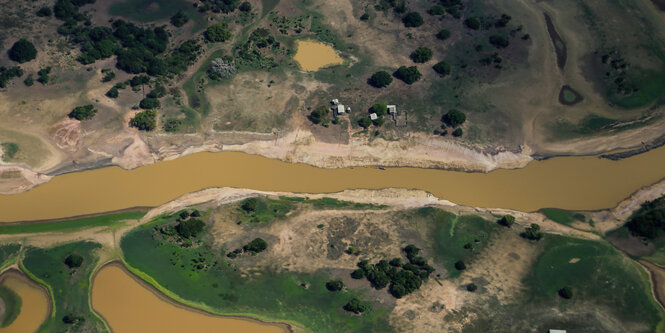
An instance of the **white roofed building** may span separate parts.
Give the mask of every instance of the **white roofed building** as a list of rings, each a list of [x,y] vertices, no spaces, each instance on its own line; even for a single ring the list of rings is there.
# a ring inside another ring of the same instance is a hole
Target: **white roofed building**
[[[371,113],[370,115],[370,119],[372,120],[376,120],[378,119],[378,115],[375,113]]]
[[[344,114],[346,113],[345,109],[346,110],[344,105],[340,104],[339,103],[336,107],[337,111],[337,114]]]
[[[397,113],[396,105],[387,105],[387,111],[389,114],[393,114],[393,115]]]

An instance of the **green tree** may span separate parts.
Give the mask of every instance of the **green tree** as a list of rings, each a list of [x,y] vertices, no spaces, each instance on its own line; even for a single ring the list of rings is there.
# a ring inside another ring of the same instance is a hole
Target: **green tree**
[[[431,7],[428,12],[431,15],[444,15],[445,13],[445,9],[443,6],[439,5],[435,5]]]
[[[251,4],[247,1],[244,1],[246,2],[241,3],[238,9],[243,12],[249,12],[253,9],[252,8]]]
[[[508,215],[505,215],[498,220],[498,224],[510,228],[515,222],[515,217],[507,214]]]
[[[49,81],[49,75],[51,71],[51,67],[45,67],[47,68],[40,69],[37,74],[38,74],[38,78],[37,81],[44,85],[48,83]]]
[[[268,245],[266,241],[261,238],[255,238],[243,247],[243,251],[248,252],[255,253],[259,253],[267,249]]]
[[[403,81],[409,85],[417,81],[421,78],[421,74],[416,66],[407,67],[402,65],[393,75],[397,78]]]
[[[466,264],[462,261],[460,260],[455,263],[454,266],[457,270],[461,271],[466,269]]]
[[[248,198],[244,200],[241,206],[242,209],[247,213],[251,213],[256,212],[259,206],[259,199],[254,197],[250,198]]]
[[[163,126],[164,131],[167,132],[172,133],[177,132],[181,129],[182,121],[178,119],[170,118],[168,119],[167,119]]]
[[[148,110],[137,113],[135,116],[130,122],[130,126],[138,128],[139,130],[150,131],[154,130],[156,127],[156,119],[157,111],[153,110]]]
[[[215,23],[207,28],[204,35],[207,40],[211,42],[224,42],[231,38],[231,32],[228,28],[226,24],[219,23]]]
[[[330,291],[337,292],[335,291],[340,291],[344,288],[344,284],[341,280],[337,279],[339,280],[333,280],[326,282],[326,288]]]
[[[496,48],[505,48],[509,46],[509,42],[508,38],[505,37],[500,35],[491,35],[489,38],[489,42]]]
[[[436,37],[441,40],[445,40],[451,37],[451,32],[450,31],[446,29],[442,29],[437,33]]]
[[[205,223],[199,219],[194,218],[182,221],[177,224],[175,228],[177,232],[181,237],[189,239],[190,238],[195,237],[204,229]]]
[[[543,235],[540,231],[540,226],[537,224],[531,224],[531,226],[526,228],[524,232],[520,233],[520,236],[527,239],[532,240],[536,240],[536,241],[541,239]]]
[[[433,68],[436,72],[442,76],[444,76],[449,75],[451,71],[451,65],[444,61],[441,61],[439,62],[433,66]]]
[[[375,73],[368,79],[368,83],[372,86],[378,88],[382,88],[387,86],[391,84],[393,80],[391,76],[388,72],[384,71],[379,71]]]
[[[95,115],[97,111],[92,104],[88,104],[90,105],[79,106],[74,108],[68,115],[71,118],[73,118],[81,121],[86,120],[92,119]]]
[[[50,7],[49,7],[43,6],[45,7],[41,7],[36,13],[37,16],[40,17],[49,17],[52,15],[52,11]]]
[[[117,98],[119,96],[119,92],[117,88],[115,87],[111,87],[113,88],[109,89],[105,95],[110,98]]]
[[[12,47],[8,51],[9,58],[14,61],[20,63],[24,63],[32,60],[36,58],[37,51],[33,44],[26,39],[22,38],[14,43]]]
[[[370,108],[370,112],[372,113],[376,113],[378,116],[382,116],[386,114],[387,112],[387,105],[385,104],[380,103],[376,103]]]
[[[180,27],[187,23],[189,19],[187,15],[181,10],[177,10],[179,11],[173,16],[170,19],[171,24],[175,26],[176,27]]]
[[[81,266],[83,262],[83,257],[77,254],[73,253],[66,257],[64,262],[70,269],[73,268],[77,268]]]
[[[358,125],[363,128],[365,129],[369,128],[369,127],[372,123],[371,119],[368,117],[364,117],[359,120],[358,121]]]
[[[354,279],[361,279],[365,277],[365,273],[363,269],[356,269],[351,273],[351,277]]]
[[[324,106],[319,106],[314,110],[310,113],[309,117],[308,117],[311,122],[315,124],[320,124],[329,113],[330,111],[328,107]]]
[[[158,99],[149,97],[146,97],[140,101],[139,106],[143,109],[155,109],[160,108],[161,105]]]
[[[473,283],[471,283],[466,286],[467,291],[471,292],[475,292],[477,290],[477,286]]]
[[[466,115],[462,112],[456,109],[452,109],[442,116],[442,122],[443,122],[449,126],[454,127],[456,127],[462,125],[466,120]]]
[[[344,310],[358,314],[359,314],[366,311],[367,310],[367,306],[361,303],[358,299],[354,297],[346,303],[343,307]]]
[[[473,30],[477,30],[480,29],[481,25],[481,23],[478,17],[468,17],[464,22],[467,27]]]
[[[369,20],[370,16],[368,13],[363,13],[365,14],[361,15],[359,19],[362,21],[366,21]]]
[[[31,73],[30,75],[28,75],[24,81],[24,84],[27,86],[32,86],[34,85],[34,81]]]
[[[463,134],[463,129],[461,128],[456,128],[452,133],[453,136],[456,137],[461,137]]]
[[[432,50],[426,47],[422,47],[419,47],[410,54],[410,58],[416,63],[424,63],[432,59],[433,54]]]
[[[403,22],[405,27],[417,27],[421,26],[424,22],[424,21],[421,15],[417,12],[409,12],[409,13],[405,15],[402,19]]]
[[[558,291],[559,296],[563,297],[561,298],[569,299],[573,297],[573,291],[572,287],[568,286],[565,286]]]

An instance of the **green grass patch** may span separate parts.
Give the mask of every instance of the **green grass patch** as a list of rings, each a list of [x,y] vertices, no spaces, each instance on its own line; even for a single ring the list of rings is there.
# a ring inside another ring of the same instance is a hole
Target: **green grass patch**
[[[4,268],[8,263],[14,259],[19,252],[21,245],[19,244],[7,244],[5,245],[0,245],[0,268]]]
[[[0,299],[3,301],[5,310],[0,323],[0,327],[6,327],[10,325],[18,316],[21,310],[22,300],[19,295],[12,290],[5,286],[0,285]]]
[[[352,290],[345,293],[331,293],[325,287],[325,282],[329,281],[329,276],[322,274],[277,273],[269,270],[259,271],[260,275],[244,277],[234,267],[233,263],[226,260],[222,253],[223,249],[214,249],[206,239],[199,247],[184,248],[163,239],[152,228],[161,224],[152,223],[138,228],[123,237],[121,245],[125,260],[130,266],[146,274],[162,287],[189,302],[213,309],[218,313],[229,314],[247,314],[270,320],[295,322],[314,332],[336,332],[391,331],[385,318],[389,310],[374,303],[372,309],[360,316],[350,316],[341,308],[353,296],[363,299],[363,295],[359,292]]]
[[[524,281],[529,288],[530,300],[527,304],[555,304],[563,310],[577,306],[585,308],[594,305],[609,309],[614,317],[623,322],[643,322],[649,325],[653,332],[663,317],[652,297],[648,278],[633,261],[623,256],[607,243],[575,239],[554,235],[550,235],[541,242],[545,248],[543,253],[536,262],[531,275]],[[574,294],[573,299],[561,301],[557,291],[565,286],[573,287]]]
[[[279,4],[280,0],[261,0],[262,6],[262,16],[264,16],[268,14],[270,12]]]
[[[98,260],[95,250],[102,248],[100,244],[89,242],[75,242],[47,249],[30,247],[26,251],[22,263],[29,276],[44,284],[49,288],[54,305],[53,313],[39,329],[43,332],[90,331],[108,331],[104,322],[92,312],[89,301],[91,274]],[[84,260],[79,268],[69,268],[64,262],[66,257],[73,253],[80,255]],[[72,319],[73,323],[65,324],[65,315]]]
[[[628,96],[624,96],[619,94],[614,94],[610,95],[610,101],[623,108],[630,109],[645,107],[661,99],[665,96],[665,79],[663,79],[665,73],[663,72],[641,70],[637,73],[633,73],[628,79],[634,84],[639,91],[634,92]]]
[[[4,225],[0,225],[0,234],[42,233],[45,232],[72,232],[95,227],[117,227],[125,224],[124,220],[138,220],[144,216],[146,212],[127,212],[123,213],[91,217],[72,220],[52,222],[42,222],[26,224]]]
[[[568,225],[576,221],[585,222],[586,218],[583,214],[579,213],[575,213],[564,210],[552,208],[545,208],[540,211],[549,219],[555,222],[563,224]]]
[[[428,234],[431,238],[433,254],[433,260],[445,267],[448,272],[448,278],[454,278],[460,275],[460,271],[455,268],[455,263],[461,260],[468,266],[472,265],[475,257],[489,242],[493,233],[497,231],[500,227],[495,223],[490,222],[479,216],[473,215],[466,215],[456,216],[455,214],[435,208],[428,207],[416,210],[416,215],[422,218],[428,223],[430,230]]]
[[[0,145],[2,149],[2,159],[6,161],[9,161],[14,158],[14,156],[18,153],[19,149],[19,148],[18,144],[11,142],[5,142]]]

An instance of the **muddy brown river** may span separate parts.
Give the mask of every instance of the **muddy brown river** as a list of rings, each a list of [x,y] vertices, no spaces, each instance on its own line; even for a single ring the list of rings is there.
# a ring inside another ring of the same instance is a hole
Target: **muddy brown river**
[[[0,222],[56,218],[116,210],[136,206],[157,206],[184,194],[206,188],[227,186],[269,191],[316,193],[336,192],[352,188],[373,189],[391,187],[414,188],[428,191],[440,198],[468,206],[508,208],[524,211],[532,211],[546,207],[579,210],[599,209],[612,207],[641,187],[655,183],[665,177],[665,146],[642,154],[618,161],[588,157],[562,157],[532,162],[522,169],[498,170],[485,174],[429,169],[405,168],[391,168],[384,170],[364,168],[323,169],[301,164],[292,164],[258,156],[234,152],[210,153],[198,153],[132,170],[110,167],[58,176],[49,182],[20,194],[0,196]]]
[[[101,269],[95,278],[92,291],[92,301],[93,307],[107,322],[114,333],[133,332],[177,333],[184,332],[239,332],[282,333],[287,331],[285,325],[273,325],[231,317],[225,317],[209,315],[199,311],[195,311],[162,299],[144,287],[121,268],[115,265],[108,265]]]

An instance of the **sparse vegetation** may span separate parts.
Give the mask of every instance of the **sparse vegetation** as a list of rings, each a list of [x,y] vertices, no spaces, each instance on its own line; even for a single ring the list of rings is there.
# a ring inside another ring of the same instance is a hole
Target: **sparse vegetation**
[[[177,132],[181,129],[182,123],[182,121],[178,119],[170,118],[168,119],[167,119],[163,126],[164,131],[166,132],[173,133]]]
[[[0,148],[2,149],[2,159],[5,161],[9,161],[13,159],[19,151],[19,145],[13,142],[3,142],[5,143],[0,144]]]

